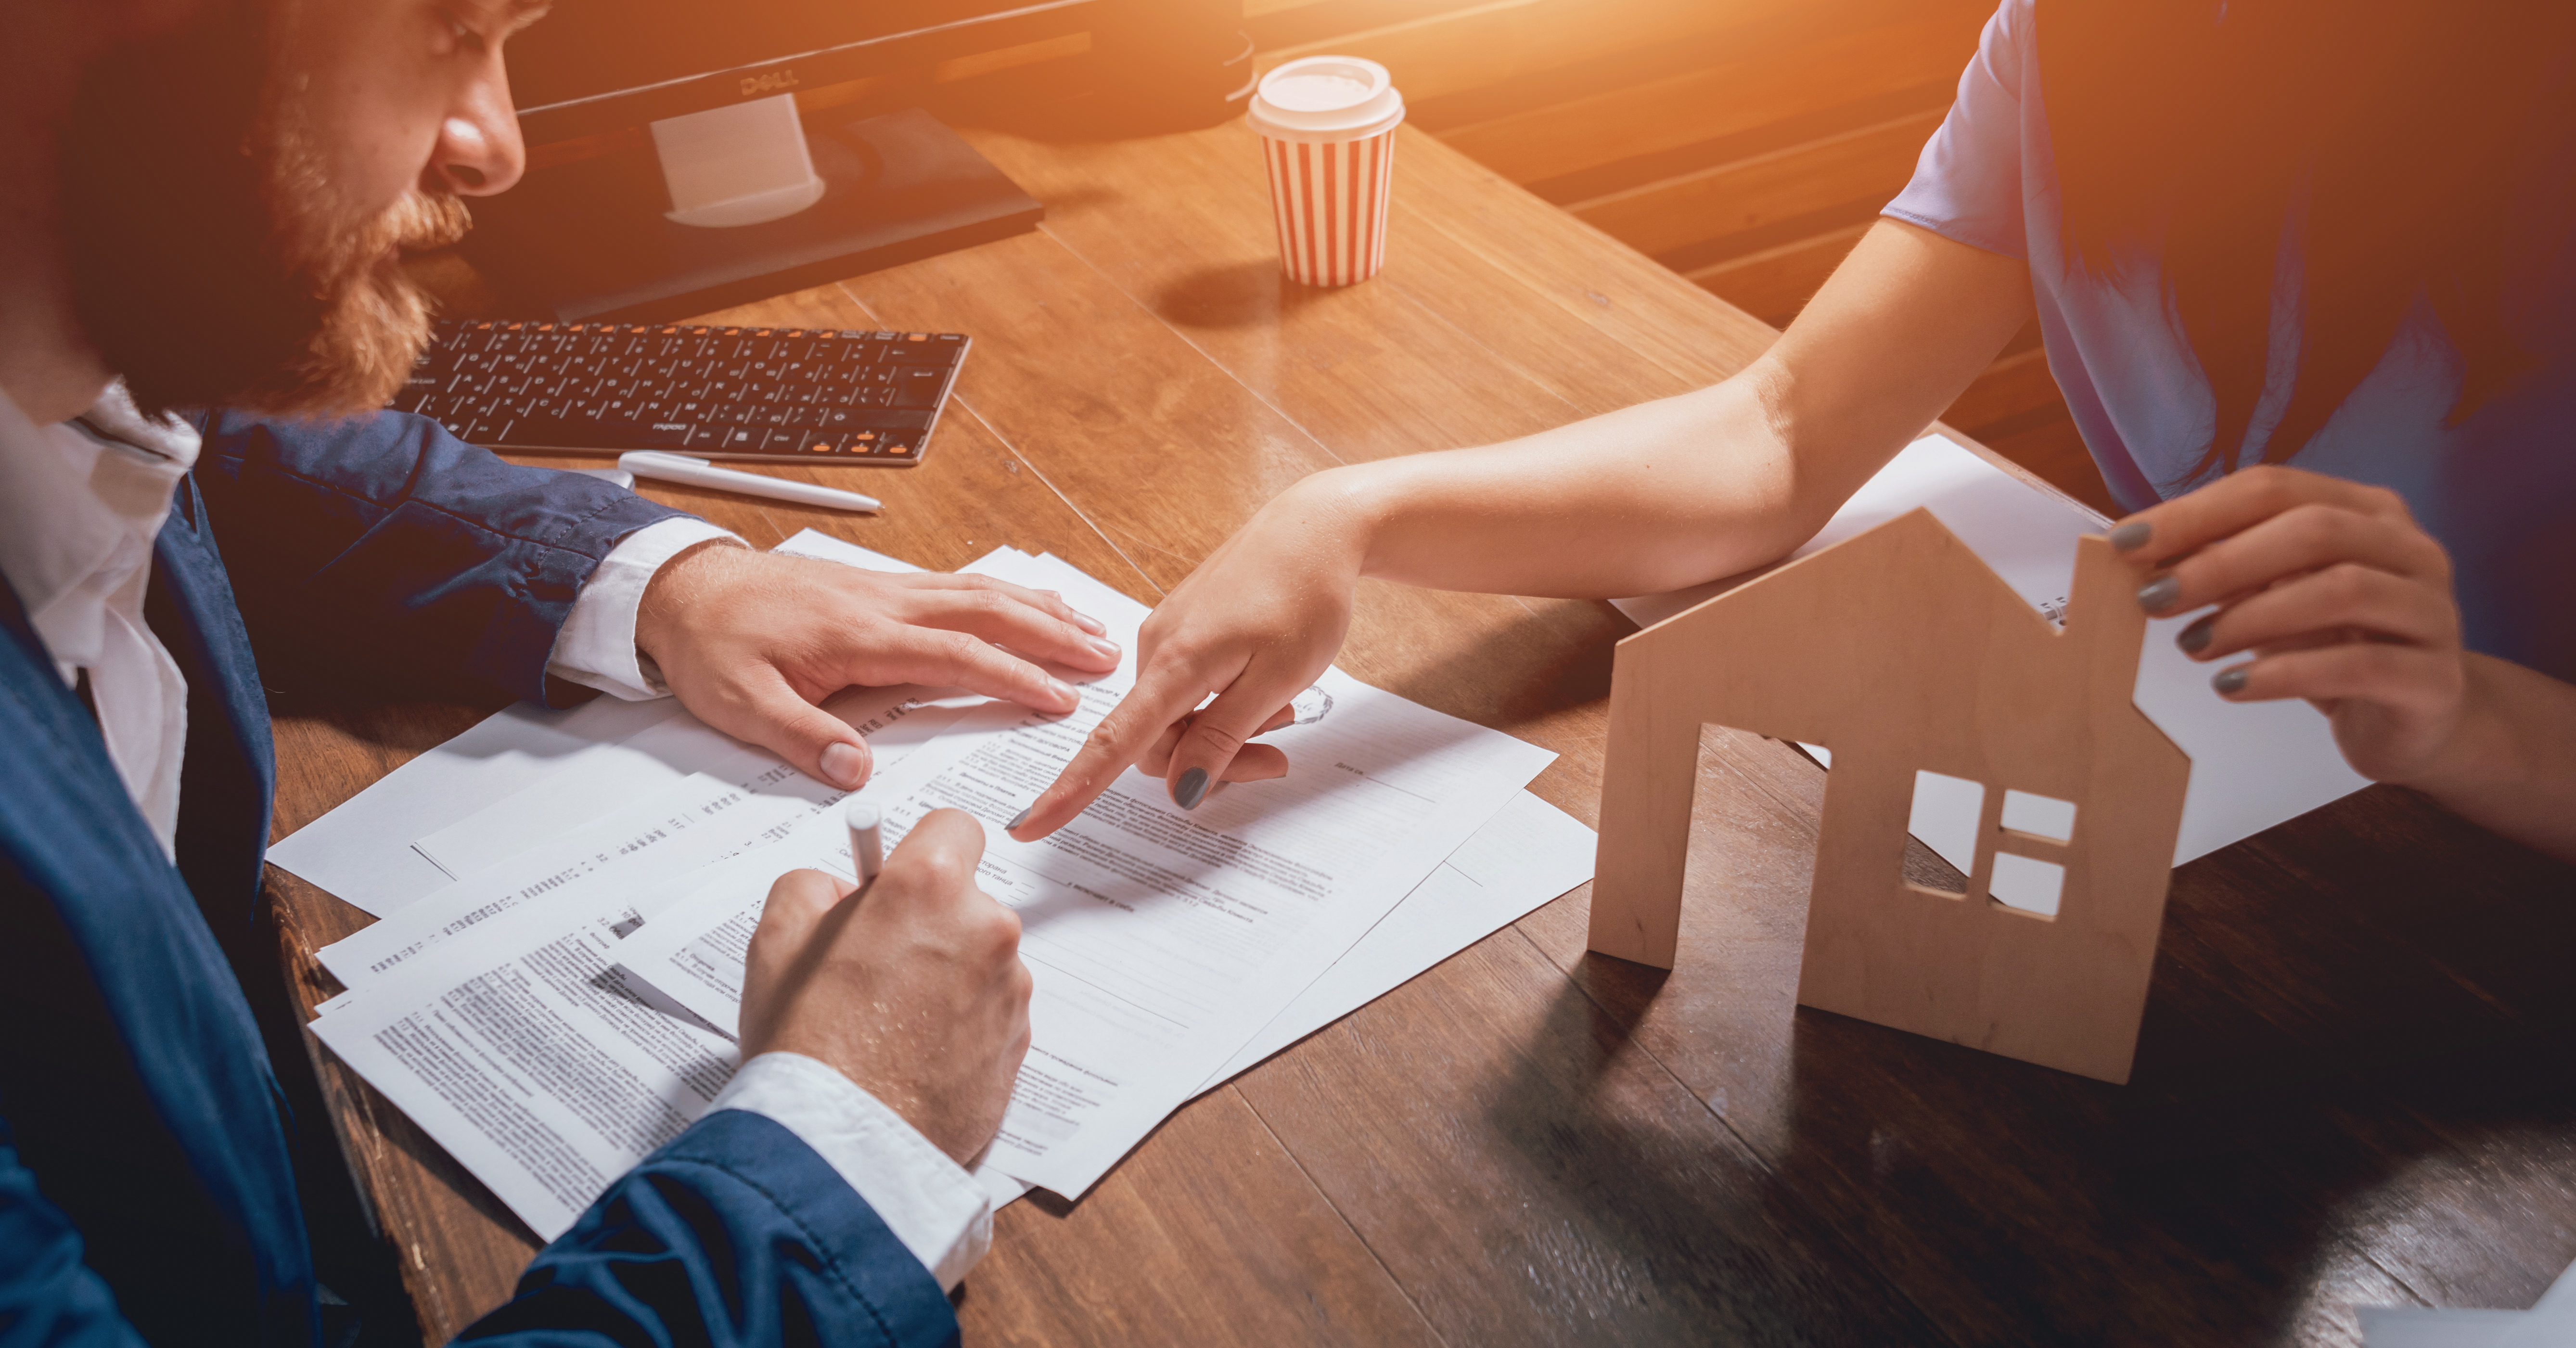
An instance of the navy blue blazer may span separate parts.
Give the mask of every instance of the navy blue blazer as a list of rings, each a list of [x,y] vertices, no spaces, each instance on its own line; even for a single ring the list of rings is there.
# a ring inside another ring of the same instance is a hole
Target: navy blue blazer
[[[577,591],[616,542],[672,512],[590,478],[511,466],[419,419],[388,414],[323,428],[219,417],[158,541],[149,617],[190,683],[190,724],[174,867],[127,796],[89,713],[59,678],[8,588],[0,586],[0,1074],[0,1348],[29,1344],[315,1344],[320,1333],[314,1262],[290,1157],[292,1130],[329,1128],[288,1108],[245,991],[277,987],[277,969],[242,958],[240,939],[257,910],[275,774],[265,697],[236,592],[296,621],[310,643],[467,672],[527,698],[545,696],[544,664]],[[492,1344],[930,1344],[956,1341],[956,1319],[935,1280],[825,1162],[779,1124],[738,1110],[710,1114],[617,1182],[525,1271],[513,1300],[467,1330],[464,1340]]]

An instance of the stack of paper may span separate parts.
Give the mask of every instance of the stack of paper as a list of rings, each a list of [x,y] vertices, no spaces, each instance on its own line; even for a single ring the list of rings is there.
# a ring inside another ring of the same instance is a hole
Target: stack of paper
[[[869,736],[878,766],[863,795],[884,805],[890,846],[927,810],[953,805],[984,820],[989,844],[979,883],[1023,918],[1023,956],[1034,975],[1033,1044],[1004,1125],[979,1174],[1004,1202],[1033,1183],[1078,1196],[1180,1104],[1591,877],[1592,832],[1521,790],[1553,755],[1329,672],[1302,706],[1325,714],[1272,735],[1296,765],[1287,780],[1218,789],[1193,813],[1170,806],[1161,781],[1130,772],[1076,823],[1039,844],[1011,842],[998,827],[1041,790],[1133,680],[1133,656],[1120,671],[1086,688],[1080,711],[1054,720],[940,689],[853,690],[831,707]],[[320,955],[350,990],[324,1007],[315,1031],[540,1233],[556,1235],[617,1175],[696,1118],[732,1073],[743,948],[773,878],[802,865],[851,874],[837,793],[668,706],[594,705],[570,714],[507,712],[392,776],[275,850],[277,863],[384,917]],[[1002,551],[969,569],[1064,594],[1132,652],[1145,609],[1056,559]],[[883,569],[911,569],[811,532],[781,549]]]

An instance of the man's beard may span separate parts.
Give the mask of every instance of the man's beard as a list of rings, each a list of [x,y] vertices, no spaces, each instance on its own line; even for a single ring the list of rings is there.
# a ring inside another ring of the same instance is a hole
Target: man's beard
[[[241,0],[212,10],[177,33],[114,52],[87,71],[62,141],[61,207],[76,314],[86,335],[146,411],[223,405],[299,418],[351,414],[382,406],[397,392],[428,336],[431,305],[399,265],[399,250],[454,242],[470,223],[461,200],[412,189],[388,208],[353,204],[331,179],[311,128],[294,100],[272,94],[261,4]]]
[[[269,192],[283,279],[318,309],[311,336],[300,353],[272,375],[229,401],[282,415],[344,414],[381,408],[401,387],[429,336],[432,303],[401,267],[401,251],[453,244],[470,229],[470,216],[458,196],[410,188],[391,206],[372,213],[340,206],[306,130],[289,119],[278,126]]]

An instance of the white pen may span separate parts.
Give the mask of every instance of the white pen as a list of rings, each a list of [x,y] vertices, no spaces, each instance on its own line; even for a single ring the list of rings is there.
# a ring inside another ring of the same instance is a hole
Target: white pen
[[[863,512],[880,511],[881,503],[873,497],[811,484],[716,467],[705,459],[658,451],[634,451],[620,455],[618,467],[638,476],[708,487],[807,505]]]
[[[849,833],[851,853],[861,892],[865,891],[882,870],[883,862],[881,822],[883,813],[876,805],[854,801],[845,808],[844,817]]]

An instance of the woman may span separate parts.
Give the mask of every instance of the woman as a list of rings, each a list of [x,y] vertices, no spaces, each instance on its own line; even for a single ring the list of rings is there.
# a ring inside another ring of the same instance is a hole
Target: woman
[[[1195,808],[1211,781],[1283,774],[1277,749],[1248,744],[1338,651],[1359,577],[1548,597],[1666,591],[1777,560],[1807,538],[1985,367],[2037,303],[2052,369],[2125,517],[2110,537],[2142,565],[2141,605],[2158,614],[2216,606],[2179,638],[2232,701],[2305,697],[2324,710],[2356,771],[2420,790],[2495,832],[2576,860],[2576,13],[2576,7],[2389,0],[2005,0],[1911,183],[1770,352],[1722,385],[1496,446],[1338,468],[1306,479],[1269,505],[1169,597],[1143,631],[1141,683],[1012,832],[1025,840],[1062,826],[1131,761],[1169,776],[1176,803]]]

